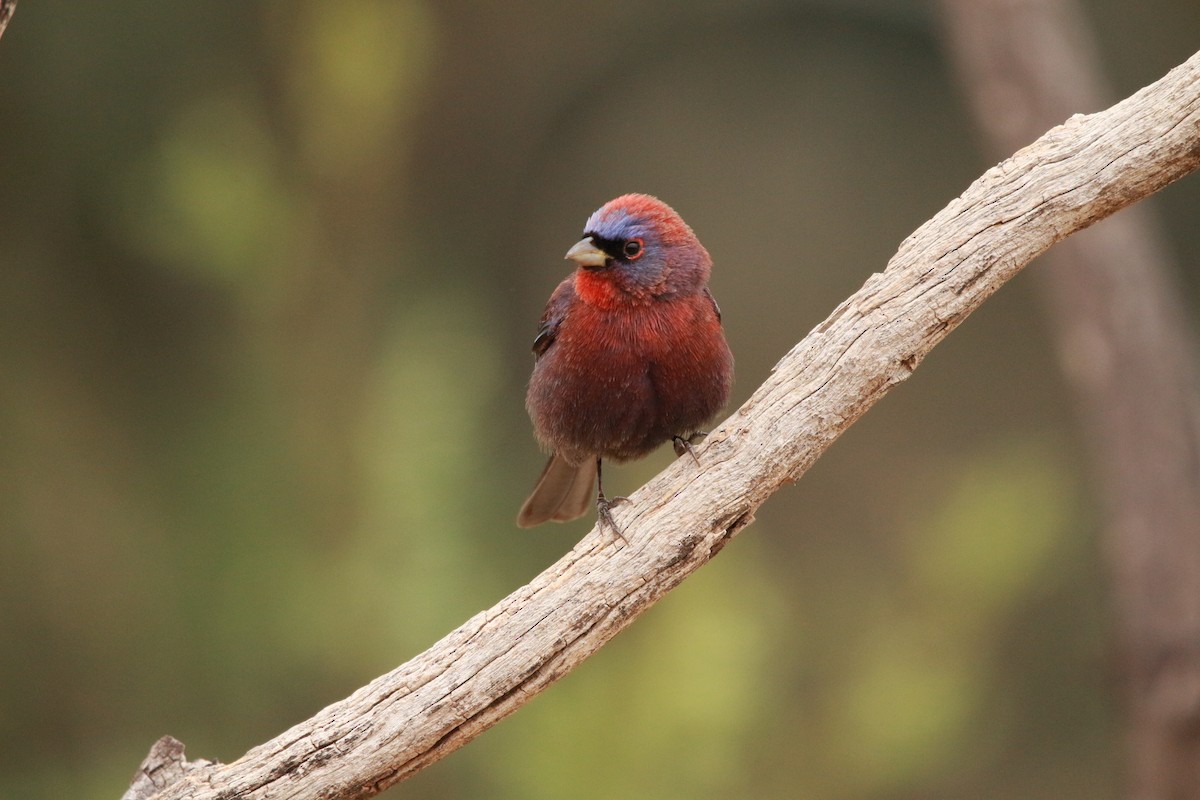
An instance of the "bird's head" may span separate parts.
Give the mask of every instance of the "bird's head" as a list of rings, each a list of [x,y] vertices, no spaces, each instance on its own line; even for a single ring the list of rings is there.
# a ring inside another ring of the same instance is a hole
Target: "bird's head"
[[[587,221],[583,238],[567,252],[566,258],[575,262],[593,278],[612,282],[617,287],[635,295],[661,296],[697,292],[706,284],[711,270],[711,258],[692,230],[671,207],[654,197],[642,194],[627,194],[610,201],[595,212]]]

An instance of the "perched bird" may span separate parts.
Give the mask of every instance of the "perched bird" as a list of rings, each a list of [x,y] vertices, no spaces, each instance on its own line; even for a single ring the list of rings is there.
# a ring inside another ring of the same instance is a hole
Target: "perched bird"
[[[653,196],[628,193],[605,204],[588,219],[582,239],[569,249],[565,257],[578,265],[574,273],[559,284],[545,308],[532,348],[536,358],[525,401],[539,442],[551,455],[534,490],[519,512],[517,525],[528,528],[546,521],[569,521],[585,514],[592,500],[593,485],[599,520],[620,535],[609,508],[625,499],[604,497],[601,464],[604,459],[619,462],[642,457],[670,439],[681,456],[704,434],[699,431],[727,402],[733,378],[733,358],[722,331],[720,310],[707,286],[712,260],[691,229],[674,210]]]

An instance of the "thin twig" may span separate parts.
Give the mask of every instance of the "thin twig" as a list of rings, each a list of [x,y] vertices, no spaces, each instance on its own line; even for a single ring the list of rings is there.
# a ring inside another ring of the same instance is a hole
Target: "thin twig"
[[[2,37],[5,30],[15,11],[17,0],[0,0],[0,37]]]

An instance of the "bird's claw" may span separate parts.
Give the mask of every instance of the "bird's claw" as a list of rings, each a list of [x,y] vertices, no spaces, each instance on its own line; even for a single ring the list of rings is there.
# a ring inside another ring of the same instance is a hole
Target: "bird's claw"
[[[598,517],[601,529],[607,526],[615,535],[618,539],[627,544],[627,540],[613,518],[611,512],[611,508],[618,505],[624,504],[629,502],[628,498],[620,496],[609,499],[602,495],[597,498],[597,507]]]
[[[686,439],[677,435],[673,437],[673,448],[678,458],[681,457],[685,452],[690,455],[697,465],[701,464],[693,446],[697,444],[705,438],[709,434],[706,432],[695,432]]]

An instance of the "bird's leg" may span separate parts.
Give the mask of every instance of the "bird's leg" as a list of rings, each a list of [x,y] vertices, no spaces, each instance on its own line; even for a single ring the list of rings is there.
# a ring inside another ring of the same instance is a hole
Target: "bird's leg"
[[[623,542],[627,541],[612,517],[611,512],[612,507],[624,503],[628,503],[628,498],[619,496],[608,500],[603,492],[601,467],[602,459],[597,457],[597,483],[598,491],[596,503],[601,528],[607,525]]]
[[[693,433],[686,439],[677,435],[673,437],[673,447],[677,457],[681,457],[686,452],[691,456],[697,465],[700,463],[693,446],[697,444],[707,436],[709,432],[698,432]]]

